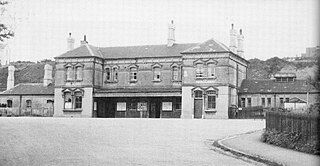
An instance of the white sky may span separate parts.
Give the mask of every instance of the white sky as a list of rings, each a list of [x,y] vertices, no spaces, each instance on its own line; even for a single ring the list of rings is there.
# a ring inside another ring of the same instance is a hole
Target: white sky
[[[16,17],[15,39],[9,41],[11,50],[11,61],[23,60],[38,61],[44,59],[51,59],[65,52],[67,47],[66,39],[70,31],[76,42],[74,46],[78,46],[86,33],[89,44],[102,47],[138,45],[166,44],[168,30],[167,26],[172,18],[176,26],[176,43],[202,42],[214,38],[229,46],[229,33],[230,25],[234,23],[236,29],[243,28],[245,56],[248,60],[253,58],[266,59],[276,56],[280,57],[295,56],[305,52],[305,48],[318,45],[319,16],[319,0],[198,0],[110,0],[106,1],[102,0],[31,0],[23,1],[13,0],[8,11]]]

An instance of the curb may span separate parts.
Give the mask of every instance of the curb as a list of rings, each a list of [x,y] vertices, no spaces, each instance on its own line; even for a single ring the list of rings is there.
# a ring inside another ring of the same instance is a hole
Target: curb
[[[222,142],[226,140],[231,139],[238,137],[242,135],[249,134],[260,131],[262,130],[255,130],[257,131],[252,131],[245,133],[231,136],[224,138],[218,140],[213,142],[212,146],[213,146],[220,149],[225,152],[228,152],[237,157],[244,157],[250,160],[257,161],[255,162],[261,163],[272,166],[284,166],[284,164],[267,159],[261,156],[251,154],[240,151],[227,146],[222,143]]]

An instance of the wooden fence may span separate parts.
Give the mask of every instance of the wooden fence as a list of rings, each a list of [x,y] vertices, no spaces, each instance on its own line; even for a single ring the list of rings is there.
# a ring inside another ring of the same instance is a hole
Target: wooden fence
[[[303,140],[306,141],[317,139],[320,133],[319,127],[320,121],[320,115],[301,113],[279,112],[275,112],[269,111],[267,112],[266,113],[266,129],[269,130],[275,130],[281,132],[293,132],[301,134]]]

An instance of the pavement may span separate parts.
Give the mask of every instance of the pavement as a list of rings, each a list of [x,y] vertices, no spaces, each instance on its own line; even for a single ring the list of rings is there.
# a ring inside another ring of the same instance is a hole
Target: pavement
[[[259,160],[269,165],[276,165],[299,166],[318,166],[320,162],[320,156],[299,152],[289,149],[279,147],[262,142],[260,139],[263,132],[262,130],[258,130],[260,131],[251,132],[243,134],[235,135],[236,136],[227,137],[218,141],[217,140],[218,144],[222,146],[225,150],[233,152],[255,160]]]

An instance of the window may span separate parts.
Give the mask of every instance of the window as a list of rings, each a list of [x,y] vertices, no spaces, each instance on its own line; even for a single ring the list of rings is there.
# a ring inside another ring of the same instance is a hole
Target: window
[[[137,110],[137,103],[135,102],[130,102],[128,105],[128,109],[131,110]]]
[[[251,107],[251,98],[247,98],[248,107]]]
[[[288,103],[289,103],[289,98],[285,98],[285,102]]]
[[[154,67],[153,70],[153,80],[156,81],[160,81],[160,73],[161,75],[160,67]]]
[[[284,107],[284,98],[280,98],[280,107]]]
[[[111,79],[111,73],[110,68],[106,68],[105,70],[106,74],[106,81],[110,81]]]
[[[81,66],[77,66],[79,67],[76,67],[76,80],[82,80],[82,76],[83,70]]]
[[[176,101],[175,106],[176,111],[177,110],[181,110],[181,101]]]
[[[288,82],[293,82],[295,80],[291,77],[289,77],[288,80]]]
[[[208,76],[209,77],[214,77],[215,75],[215,65],[211,63],[209,64],[208,65],[208,70],[207,68]]]
[[[195,92],[194,90],[195,98],[202,98],[203,96],[203,92],[199,90],[196,90]]]
[[[241,107],[245,107],[245,103],[246,99],[245,98],[241,98]]]
[[[116,82],[118,81],[118,68],[116,67],[114,68],[113,69],[113,81]]]
[[[267,106],[270,107],[271,105],[271,98],[267,98]]]
[[[201,78],[204,77],[204,68],[203,64],[197,64],[196,67],[196,76],[197,78]]]
[[[265,106],[265,98],[261,98],[261,104],[264,108]]]
[[[132,82],[136,82],[137,80],[137,68],[133,67],[131,68],[130,69],[130,81]]]
[[[64,95],[64,108],[67,109],[72,109],[72,99],[71,92],[65,92]]]
[[[177,65],[176,67],[175,65],[172,69],[172,80],[175,81],[179,80],[179,73]]]
[[[80,92],[75,92],[75,109],[81,109],[82,107],[82,93]]]
[[[215,91],[211,91],[213,90],[207,92],[208,98],[208,109],[215,109],[216,107],[216,100]]]
[[[32,106],[32,101],[30,100],[26,100],[26,106],[27,108],[31,108]]]
[[[12,107],[12,100],[7,100],[7,107],[10,108]]]
[[[73,80],[73,68],[70,66],[69,65],[66,69],[66,79],[69,80]]]

